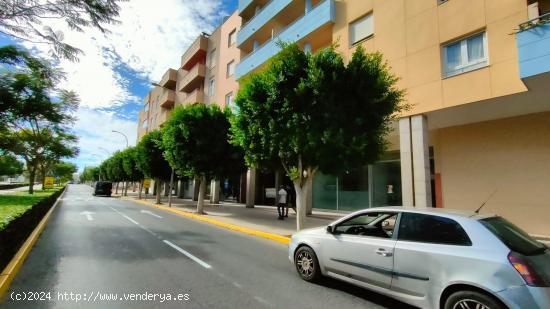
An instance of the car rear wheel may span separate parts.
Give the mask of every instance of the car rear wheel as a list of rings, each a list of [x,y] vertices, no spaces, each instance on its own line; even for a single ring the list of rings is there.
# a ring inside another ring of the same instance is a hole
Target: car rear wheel
[[[301,246],[296,252],[294,258],[295,266],[298,273],[303,280],[311,282],[318,280],[321,276],[321,273],[318,260],[316,255],[312,248],[305,246]]]
[[[450,295],[445,304],[445,309],[504,309],[503,305],[498,301],[494,298],[488,295],[475,291],[460,291],[454,293]]]

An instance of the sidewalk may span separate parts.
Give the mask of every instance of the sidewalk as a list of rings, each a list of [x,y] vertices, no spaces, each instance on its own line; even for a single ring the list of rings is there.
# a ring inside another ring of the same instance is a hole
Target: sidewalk
[[[11,189],[1,190],[0,191],[0,195],[3,195],[12,193],[16,192],[27,191],[29,187],[28,185],[25,186]],[[42,189],[42,185],[40,184],[35,184],[34,186],[34,190],[40,190]]]
[[[225,223],[232,224],[260,231],[285,236],[289,236],[296,232],[296,213],[290,208],[288,218],[279,221],[276,206],[259,206],[257,205],[253,208],[246,208],[244,204],[225,202],[220,202],[220,204],[211,204],[205,200],[204,209],[206,217],[220,221]],[[344,214],[316,211],[314,210],[312,215],[307,217],[306,222],[306,228],[325,226],[346,214]],[[181,199],[172,197],[172,208],[192,212],[196,211],[196,202],[189,199]],[[137,192],[132,192],[129,189],[127,199],[137,200]],[[149,194],[146,201],[153,206],[155,202],[155,196]],[[168,197],[162,196],[161,201],[163,206],[168,207]],[[145,201],[145,195],[142,195],[142,201]]]

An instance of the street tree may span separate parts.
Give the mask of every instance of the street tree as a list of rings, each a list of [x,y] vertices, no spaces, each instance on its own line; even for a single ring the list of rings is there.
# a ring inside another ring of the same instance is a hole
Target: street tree
[[[179,175],[194,178],[199,181],[199,196],[197,204],[197,213],[202,214],[207,181],[214,179],[218,180],[244,170],[244,161],[241,148],[229,143],[229,133],[231,112],[227,107],[223,112],[216,104],[208,105],[198,103],[190,105],[179,107],[174,110],[170,118],[163,128],[162,142],[166,159]]]
[[[164,156],[164,151],[162,143],[162,133],[158,130],[150,132],[144,136],[136,146],[136,162],[139,170],[143,173],[145,177],[152,178],[155,180],[156,194],[156,203],[160,205],[161,180],[166,181],[170,178],[172,170],[168,162]]]
[[[297,230],[303,229],[305,223],[307,196],[312,187],[313,176],[319,171],[325,173],[339,173],[376,161],[386,146],[385,137],[396,114],[408,107],[402,103],[403,92],[396,87],[397,78],[392,75],[380,53],[368,54],[359,46],[346,66],[342,57],[332,46],[312,54],[302,51],[297,44],[282,44],[282,50],[274,56],[265,70],[244,81],[235,101],[239,111],[232,124],[233,142],[244,148],[247,165],[254,167],[275,157],[279,159],[286,172],[293,181],[297,196]]]
[[[53,175],[57,178],[60,183],[63,183],[69,181],[73,179],[73,174],[77,172],[78,168],[77,167],[74,163],[63,161],[56,163],[53,168]]]
[[[98,181],[99,179],[99,167],[85,167],[82,173],[80,174],[79,179],[81,183],[92,182]]]
[[[47,25],[50,20],[63,20],[71,30],[82,32],[87,28],[94,28],[103,33],[108,33],[106,26],[110,24],[119,24],[118,18],[121,0],[105,0],[101,1],[85,0],[64,0],[42,1],[0,0],[0,32],[10,37],[30,42],[48,44],[52,47],[51,52],[52,56],[76,61],[81,50],[64,42],[64,33]]]
[[[8,154],[2,154],[0,157],[0,175],[13,176],[21,174],[23,171],[23,163],[18,160],[15,156]]]
[[[138,170],[137,161],[137,151],[135,147],[130,147],[122,151],[122,163],[125,174],[127,178],[127,181],[134,182],[139,181],[139,198],[141,198],[141,190],[142,186],[143,174],[139,168]],[[126,191],[125,195],[127,195],[127,185],[126,187]]]

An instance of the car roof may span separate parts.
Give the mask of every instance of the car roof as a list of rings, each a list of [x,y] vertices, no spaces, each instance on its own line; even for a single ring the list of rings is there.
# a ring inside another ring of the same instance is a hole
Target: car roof
[[[479,214],[472,210],[463,210],[443,208],[421,207],[392,206],[385,206],[383,207],[376,207],[363,210],[358,212],[381,211],[395,211],[415,213],[435,215],[439,215],[447,217],[460,218],[469,218],[477,220],[489,217],[493,217],[497,215],[488,213]]]

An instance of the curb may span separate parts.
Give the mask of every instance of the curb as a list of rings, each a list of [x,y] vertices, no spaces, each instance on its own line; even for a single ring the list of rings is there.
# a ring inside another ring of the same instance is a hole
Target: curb
[[[44,216],[32,232],[28,237],[14,256],[8,264],[4,269],[0,275],[0,301],[4,295],[8,290],[11,283],[15,277],[20,268],[44,229],[48,221],[50,216],[66,192],[66,188],[65,188],[48,212]]]
[[[121,197],[122,199],[138,203],[154,208],[169,212],[171,212],[184,217],[218,226],[227,229],[246,234],[259,237],[277,242],[283,244],[288,245],[290,241],[290,238],[285,236],[280,235],[261,231],[224,222],[210,218],[187,211],[181,210],[153,204],[147,202],[142,200],[136,200],[132,198],[125,197]]]

